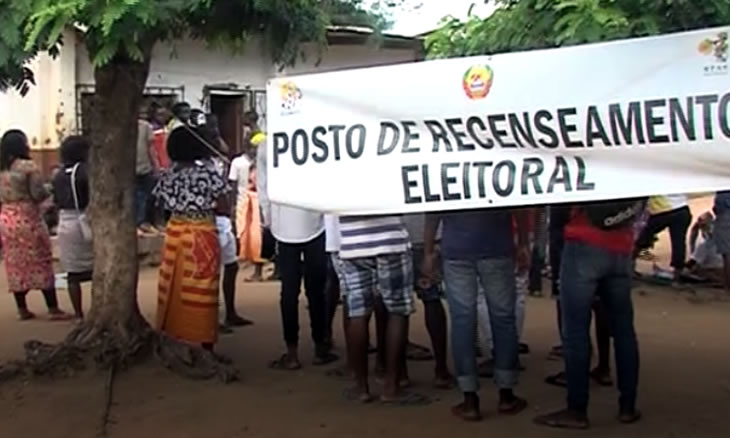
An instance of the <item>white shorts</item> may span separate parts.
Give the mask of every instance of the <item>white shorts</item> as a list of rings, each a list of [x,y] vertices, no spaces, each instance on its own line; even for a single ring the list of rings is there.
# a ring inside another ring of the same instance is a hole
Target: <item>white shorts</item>
[[[236,240],[233,231],[231,219],[224,216],[216,216],[216,223],[218,230],[218,236],[221,249],[221,261],[223,266],[235,263],[238,261]]]

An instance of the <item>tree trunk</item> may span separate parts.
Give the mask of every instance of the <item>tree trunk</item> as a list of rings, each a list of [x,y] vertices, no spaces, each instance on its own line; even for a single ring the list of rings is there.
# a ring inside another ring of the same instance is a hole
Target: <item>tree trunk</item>
[[[92,306],[85,324],[96,332],[105,331],[123,345],[134,338],[135,334],[148,327],[138,308],[137,298],[138,267],[135,216],[135,177],[137,126],[143,92],[149,72],[152,44],[144,50],[144,61],[138,62],[119,55],[104,66],[95,69],[95,100],[91,138],[90,165],[90,216],[94,238],[94,255],[95,259],[92,294]]]

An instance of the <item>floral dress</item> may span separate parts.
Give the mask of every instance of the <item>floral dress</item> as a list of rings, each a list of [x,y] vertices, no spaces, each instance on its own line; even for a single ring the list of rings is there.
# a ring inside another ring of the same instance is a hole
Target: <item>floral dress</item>
[[[9,170],[0,172],[0,200],[2,207],[0,214],[0,230],[10,293],[39,289],[42,290],[54,288],[51,243],[48,230],[42,218],[40,204],[49,198],[50,194],[45,188],[39,171],[31,160],[16,159]]]

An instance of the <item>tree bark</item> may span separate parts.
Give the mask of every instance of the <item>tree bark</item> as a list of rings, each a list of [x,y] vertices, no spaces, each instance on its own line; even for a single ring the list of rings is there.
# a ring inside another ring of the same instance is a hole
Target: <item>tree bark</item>
[[[95,100],[91,138],[90,165],[90,216],[94,239],[94,254],[95,260],[92,293],[92,306],[85,325],[97,332],[106,332],[123,345],[149,326],[141,315],[137,302],[138,265],[135,214],[135,173],[138,118],[144,90],[149,72],[152,44],[143,49],[144,59],[141,63],[118,55],[110,63],[95,69]]]

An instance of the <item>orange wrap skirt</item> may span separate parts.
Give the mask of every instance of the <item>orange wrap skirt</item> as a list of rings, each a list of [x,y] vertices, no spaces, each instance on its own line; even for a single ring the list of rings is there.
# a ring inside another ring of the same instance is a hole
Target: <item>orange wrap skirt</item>
[[[262,237],[260,211],[257,192],[250,190],[238,201],[236,214],[238,235],[240,245],[239,258],[241,261],[245,261],[253,263],[263,263],[262,254]]]
[[[216,343],[218,334],[219,282],[221,257],[216,225],[214,218],[198,220],[173,218],[167,226],[159,277],[157,321],[157,329],[176,339],[192,343]]]

